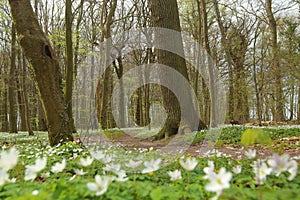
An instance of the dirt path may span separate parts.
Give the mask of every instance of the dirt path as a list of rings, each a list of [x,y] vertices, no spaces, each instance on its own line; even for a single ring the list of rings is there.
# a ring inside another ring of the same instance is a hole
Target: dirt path
[[[256,149],[257,153],[257,157],[261,158],[265,158],[270,156],[273,154],[274,150],[279,151],[280,154],[286,153],[300,161],[300,148],[290,148],[288,147],[290,143],[299,145],[299,137],[298,139],[289,141],[282,141],[282,143],[287,144],[280,148],[280,144],[275,144],[275,146],[271,147],[255,146],[257,147],[247,147],[247,148],[235,145],[223,145],[220,147],[210,147],[207,145],[201,143],[197,143],[190,145],[188,149],[184,151],[185,154],[189,154],[196,157],[208,157],[211,155],[230,157],[237,159],[241,159],[245,158],[245,152],[249,149]],[[108,140],[103,134],[95,136],[96,135],[85,137],[87,138],[81,138],[82,141],[94,143],[101,143],[106,142],[114,144],[122,147],[126,149],[146,149],[153,148],[154,150],[161,149],[167,145],[172,138],[165,140],[155,141],[151,138],[143,138],[135,137],[138,133],[138,131],[131,131],[127,134],[123,133],[117,137],[112,137]],[[181,147],[180,144],[174,144],[178,146],[172,148],[177,148],[179,151]]]

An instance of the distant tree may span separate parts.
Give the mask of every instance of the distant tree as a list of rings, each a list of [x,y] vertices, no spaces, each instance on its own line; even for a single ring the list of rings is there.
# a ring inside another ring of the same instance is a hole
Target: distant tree
[[[265,0],[265,8],[267,15],[268,23],[271,35],[270,41],[271,43],[272,53],[272,57],[270,63],[271,68],[271,72],[274,78],[274,95],[276,107],[275,106],[274,120],[277,121],[283,121],[285,120],[284,113],[284,98],[282,86],[282,70],[280,64],[280,58],[278,42],[277,35],[278,35],[277,28],[277,24],[272,8],[272,0]]]
[[[16,133],[18,132],[17,125],[17,110],[16,91],[16,77],[17,79],[16,72],[16,33],[15,26],[16,25],[12,24],[11,33],[12,37],[11,44],[11,57],[10,61],[11,61],[10,65],[9,80],[9,87],[8,91],[9,103],[9,132],[12,133]]]

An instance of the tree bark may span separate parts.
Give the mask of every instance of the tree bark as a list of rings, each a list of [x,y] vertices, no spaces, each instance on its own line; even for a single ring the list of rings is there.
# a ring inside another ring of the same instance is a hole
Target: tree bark
[[[209,76],[209,80],[210,104],[210,110],[209,119],[210,127],[214,127],[217,125],[216,122],[216,97],[217,99],[215,88],[215,74],[213,69],[213,64],[210,58],[208,58],[208,66]],[[206,5],[206,1],[204,0],[200,0],[201,16],[201,18],[203,29],[204,47],[208,55],[211,56],[211,49],[209,44],[208,31],[208,23]]]
[[[165,28],[181,32],[178,9],[177,0],[151,0],[150,3],[150,8],[152,12],[152,21],[154,27]],[[163,86],[162,85],[161,90],[162,90],[163,102],[164,107],[167,113],[167,118],[163,127],[155,137],[155,139],[159,139],[166,138],[177,133],[179,128],[181,117],[181,112],[179,102],[175,95],[170,90]],[[188,77],[186,64],[184,58],[167,51],[159,49],[156,49],[158,63],[165,65],[174,69],[181,73],[186,80],[189,80]],[[173,38],[164,34],[157,33],[156,37],[156,41],[158,44],[162,44],[167,41],[169,42],[174,40],[174,45],[181,51],[183,56],[183,47],[182,38]],[[168,72],[160,72],[160,78],[162,82],[167,82],[169,86],[177,82],[173,77],[168,77]],[[190,116],[185,116],[184,123],[189,126],[191,122],[191,117],[195,119],[199,118],[197,114],[194,109],[189,112]],[[190,105],[194,105],[193,104],[190,91],[183,89],[182,92],[186,93],[188,102],[183,102]],[[204,123],[200,120],[198,129],[202,129],[206,127]]]
[[[299,99],[300,95],[300,82],[298,79],[298,103],[297,116],[297,120],[299,124],[300,122],[300,97]]]
[[[73,19],[72,12],[72,1],[70,0],[66,0],[65,17],[66,37],[66,79],[65,92],[65,96],[66,108],[69,119],[74,126],[73,114],[72,109],[73,108],[72,103],[73,82],[73,52],[72,31],[72,17]],[[72,129],[75,134],[76,130],[75,125]]]
[[[22,93],[24,101],[25,115],[26,125],[29,136],[33,136],[34,134],[32,128],[30,117],[30,112],[28,98],[27,94],[26,77],[26,63],[25,56],[22,56],[23,60],[22,65],[22,73],[21,77]]]
[[[228,113],[229,121],[235,120],[234,117],[234,91],[233,84],[234,86],[233,74],[233,70],[232,68],[233,62],[230,54],[228,42],[226,34],[226,31],[222,21],[219,9],[218,1],[217,0],[213,0],[214,9],[216,14],[216,17],[221,36],[221,42],[224,52],[225,50],[227,64],[228,64],[229,84],[228,103]]]
[[[280,63],[279,56],[279,50],[277,38],[277,25],[272,9],[272,0],[266,0],[265,3],[265,7],[267,14],[268,21],[271,34],[271,44],[272,52],[271,69],[273,73],[274,77],[275,103],[275,113],[274,120],[277,121],[284,121],[285,117],[284,116],[284,102],[282,86],[282,79]]]
[[[12,24],[12,29],[11,36],[12,34],[11,49],[11,62],[9,76],[9,88],[8,92],[9,102],[9,128],[10,126],[9,132],[12,133],[16,133],[18,132],[17,127],[17,111],[16,92],[16,77],[17,79],[16,72],[16,33],[15,26],[16,25]]]
[[[20,49],[18,49],[18,67],[17,74],[18,76],[16,80],[18,82],[16,82],[18,90],[18,101],[19,107],[20,125],[19,130],[21,131],[25,131],[27,130],[26,119],[25,102],[23,94],[23,90],[24,90],[22,82],[23,77],[22,68],[22,58]]]
[[[12,16],[16,25],[16,29],[19,37],[20,43],[28,60],[29,61],[34,73],[34,79],[37,84],[44,109],[48,126],[48,135],[51,147],[52,146],[69,141],[73,141],[72,130],[73,125],[65,109],[65,103],[63,99],[63,93],[61,87],[61,78],[60,69],[54,53],[50,43],[43,32],[34,13],[29,0],[9,0]]]
[[[101,92],[101,94],[97,94],[97,100],[98,98],[97,104],[98,110],[98,120],[100,117],[100,124],[103,129],[113,128],[116,127],[116,123],[113,117],[112,112],[111,103],[111,99],[113,87],[113,79],[112,75],[113,71],[112,66],[111,64],[110,66],[106,68],[104,74],[103,89],[104,90],[100,91],[102,89],[98,88],[102,85],[98,80],[98,86],[97,91]],[[113,22],[113,17],[114,17],[117,5],[117,0],[113,0],[112,2],[111,0],[111,6],[105,20],[104,19],[104,14],[102,14],[106,11],[103,9],[107,9],[107,1],[104,2],[102,10],[101,23],[101,27],[100,27],[103,31],[100,42],[103,42],[105,38],[110,38],[111,36],[111,26]],[[110,55],[109,56],[110,51],[106,50],[105,54],[106,53],[105,57],[108,58]],[[109,65],[108,64],[107,61],[109,60],[107,59],[105,61],[105,66]],[[100,109],[101,113],[99,113]]]

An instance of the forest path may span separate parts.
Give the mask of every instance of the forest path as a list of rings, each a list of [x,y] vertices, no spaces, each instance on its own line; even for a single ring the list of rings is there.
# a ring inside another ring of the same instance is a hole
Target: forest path
[[[263,146],[259,145],[245,147],[238,145],[231,145],[225,144],[217,146],[208,146],[207,144],[199,143],[195,143],[188,146],[189,148],[180,153],[188,154],[195,157],[208,157],[212,155],[227,157],[230,157],[234,159],[242,159],[246,158],[245,153],[248,149],[256,149],[257,153],[257,157],[262,159],[271,156],[274,152],[281,154],[287,153],[292,157],[296,158],[300,161],[300,143],[299,145],[300,137],[292,137],[290,138],[284,138],[274,144],[270,147]],[[174,139],[174,136],[168,139],[158,140],[156,141],[151,137],[146,138],[136,137],[139,133],[138,129],[137,131],[123,132],[117,136],[110,135],[109,139],[102,134],[100,135],[92,135],[87,138],[81,138],[82,141],[86,141],[90,142],[99,143],[107,142],[114,145],[119,146],[125,149],[130,150],[149,150],[150,148],[155,150],[164,148],[168,143]],[[176,148],[180,152],[181,144],[176,142],[169,148]]]

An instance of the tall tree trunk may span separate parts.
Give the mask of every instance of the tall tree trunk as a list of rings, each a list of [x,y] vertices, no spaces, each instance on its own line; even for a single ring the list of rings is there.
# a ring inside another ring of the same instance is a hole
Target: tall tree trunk
[[[74,57],[74,71],[73,69],[74,74],[73,76],[76,81],[77,77],[77,74],[79,62],[79,55],[80,37],[80,24],[82,20],[83,12],[83,1],[85,0],[81,0],[81,3],[79,8],[79,12],[76,25],[75,36],[76,36],[75,38]],[[75,121],[74,125],[76,123],[75,127],[79,128],[79,115],[80,117],[79,104],[80,101],[78,84],[75,80],[76,101],[75,99]]]
[[[73,115],[72,108],[73,108],[72,103],[73,82],[73,52],[72,31],[72,17],[73,19],[72,10],[72,1],[70,0],[66,0],[65,15],[66,38],[66,79],[65,92],[65,96],[66,108],[69,119],[73,125],[74,125]],[[76,132],[75,126],[74,126],[72,132]]]
[[[226,31],[222,21],[217,0],[213,0],[214,9],[216,14],[216,17],[221,36],[221,41],[224,52],[225,50],[227,64],[228,64],[229,84],[228,103],[228,113],[229,121],[234,120],[235,122],[234,115],[234,89],[233,84],[234,86],[233,73],[233,62],[230,53],[230,49],[228,43],[227,37],[226,35]]]
[[[289,120],[292,121],[294,117],[294,104],[295,88],[295,84],[294,86],[295,82],[293,78],[292,79],[291,88],[290,103],[290,115]]]
[[[11,62],[9,76],[9,88],[8,92],[9,100],[9,128],[10,126],[9,132],[12,133],[16,133],[18,132],[17,127],[17,111],[16,92],[16,46],[16,33],[15,26],[16,25],[12,24],[12,29],[11,36],[12,34],[11,51]]]
[[[282,74],[280,64],[280,60],[279,49],[277,39],[277,25],[272,9],[272,0],[266,0],[265,3],[265,7],[267,14],[269,26],[271,33],[271,44],[272,52],[271,69],[273,73],[275,81],[274,83],[275,97],[275,113],[274,120],[277,121],[284,121],[285,117],[284,116],[284,102],[282,86]]]
[[[24,101],[25,115],[26,124],[27,130],[29,135],[32,136],[34,135],[32,128],[30,117],[30,113],[29,104],[27,93],[26,76],[27,76],[26,69],[26,61],[25,56],[22,56],[22,61],[23,59],[22,66],[22,73],[21,77],[22,93]]]
[[[105,70],[104,74],[103,89],[100,94],[101,95],[97,94],[99,100],[103,102],[97,102],[98,110],[99,113],[99,108],[101,111],[100,115],[98,112],[98,119],[100,116],[100,123],[103,129],[105,129],[112,128],[116,126],[116,123],[114,119],[112,114],[111,101],[113,82],[112,72],[113,73],[112,65],[109,66],[108,59],[110,55],[110,50],[106,48],[105,57],[105,63],[104,61],[105,66],[108,66]],[[111,6],[105,20],[104,19],[104,14],[103,14],[107,8],[107,1],[105,1],[102,7],[101,25],[101,29],[104,30],[102,34],[101,39],[100,41],[103,42],[105,38],[110,38],[111,36],[111,27],[115,13],[117,5],[117,0],[113,0],[112,2],[111,0]],[[102,85],[99,79],[98,83],[98,87]],[[100,88],[97,88],[97,91],[100,91]],[[108,48],[110,45],[112,44],[108,44]],[[102,22],[105,21],[105,23]]]
[[[257,39],[259,35],[258,29],[259,31],[258,26],[255,32],[253,44],[253,65],[253,76],[255,91],[256,102],[257,118],[259,125],[261,125],[262,118],[261,101],[261,90],[258,81],[257,76],[257,72],[256,65],[257,67],[256,52]]]
[[[246,70],[244,64],[246,56],[248,45],[247,37],[242,28],[233,26],[230,30],[230,33],[228,39],[230,42],[230,48],[229,52],[230,52],[233,63],[234,69],[234,84],[235,104],[234,115],[236,120],[240,123],[244,123],[248,122],[250,117],[249,115],[248,94],[247,81]]]
[[[56,59],[52,48],[49,42],[38,23],[38,21],[33,11],[29,0],[9,0],[12,16],[15,22],[21,45],[27,58],[28,58],[34,73],[34,79],[37,84],[45,112],[48,125],[48,135],[51,147],[52,146],[69,141],[73,141],[72,131],[73,125],[65,109],[65,103],[63,99],[63,93],[61,87],[61,77],[59,65]]]
[[[299,124],[300,122],[300,82],[298,79],[298,103],[297,118]]]
[[[152,19],[154,27],[165,28],[181,32],[178,9],[177,0],[151,0],[150,3],[150,8],[152,12]],[[160,131],[155,137],[157,139],[167,138],[168,136],[173,135],[177,133],[179,128],[181,118],[181,114],[179,102],[175,95],[170,90],[163,86],[161,87],[164,107],[167,114],[167,118],[164,125]],[[172,68],[181,73],[184,78],[188,81],[187,67],[184,59],[178,55],[172,53],[161,49],[156,49],[157,53],[157,57],[158,63],[168,66]],[[177,38],[164,34],[156,33],[156,40],[157,44],[164,44],[167,40],[169,45],[173,43],[169,41],[173,41],[174,48],[178,48],[177,50],[181,51],[184,56],[182,38]],[[160,72],[160,77],[161,81],[167,83],[167,85],[174,85],[177,80],[174,80],[174,77],[168,77],[168,72]],[[198,113],[193,109],[189,111],[190,116],[185,116],[184,122],[188,126],[190,126],[192,122],[192,119],[198,119]],[[193,108],[193,102],[191,96],[191,92],[185,89],[181,90],[185,94],[188,102],[182,102]],[[202,129],[206,127],[204,123],[200,119],[199,127],[197,127]]]
[[[208,65],[209,77],[209,81],[210,105],[210,110],[209,119],[210,127],[214,127],[217,125],[216,122],[216,98],[217,98],[215,86],[215,76],[213,68],[213,64],[210,58],[208,58]],[[203,30],[204,46],[208,56],[211,56],[211,49],[209,44],[208,33],[208,22],[207,18],[206,1],[204,0],[199,0],[201,1],[200,3],[202,23]]]
[[[118,63],[118,67],[116,67],[116,70],[117,76],[120,82],[120,86],[119,101],[119,128],[124,128],[125,126],[125,113],[124,96],[124,88],[123,77],[122,79],[124,69],[123,62],[121,56],[117,58]]]
[[[26,116],[25,103],[23,93],[23,86],[22,81],[23,77],[22,68],[22,57],[20,49],[18,49],[18,78],[15,80],[17,80],[18,96],[18,102],[19,106],[20,124],[19,130],[22,131],[26,131],[27,127],[26,122]]]
[[[9,131],[8,114],[8,109],[7,111],[8,105],[8,97],[6,85],[5,83],[3,90],[3,96],[1,108],[1,121],[2,125],[1,128],[1,132],[7,132]]]

